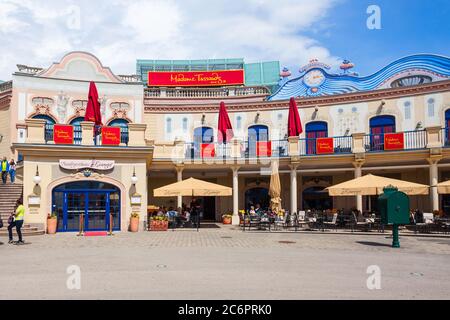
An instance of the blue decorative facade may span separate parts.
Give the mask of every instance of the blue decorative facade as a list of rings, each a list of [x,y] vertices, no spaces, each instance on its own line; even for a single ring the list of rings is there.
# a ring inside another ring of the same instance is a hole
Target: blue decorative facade
[[[350,61],[345,60],[341,67],[343,74],[333,74],[328,72],[330,67],[313,59],[308,65],[300,69],[300,76],[296,78],[287,80],[283,75],[279,88],[273,95],[268,98],[269,101],[282,100],[286,100],[292,97],[308,97],[332,95],[397,87],[409,86],[413,85],[450,79],[450,58],[444,56],[425,54],[419,54],[402,58],[390,64],[374,74],[365,77],[361,77],[356,73],[348,71],[355,66]]]

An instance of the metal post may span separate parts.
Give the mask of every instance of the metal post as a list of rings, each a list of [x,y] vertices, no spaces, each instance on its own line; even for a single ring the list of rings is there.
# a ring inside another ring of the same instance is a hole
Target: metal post
[[[393,240],[392,247],[395,248],[400,248],[399,235],[399,226],[398,224],[394,224],[393,227]]]
[[[81,214],[80,217],[79,228],[79,232],[78,236],[84,236],[84,214]]]
[[[113,221],[114,223],[112,213],[110,213],[110,217],[109,232],[109,236],[112,236],[113,234]]]

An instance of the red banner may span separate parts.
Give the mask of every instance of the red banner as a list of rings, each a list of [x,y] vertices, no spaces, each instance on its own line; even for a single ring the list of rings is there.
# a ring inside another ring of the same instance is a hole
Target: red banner
[[[219,86],[240,85],[244,84],[244,70],[225,70],[221,71],[206,71],[184,72],[164,72],[150,71],[148,74],[148,86],[159,86],[174,87],[193,86],[197,87],[202,86]]]
[[[59,125],[55,124],[53,129],[54,133],[54,143],[57,144],[73,144],[74,138],[74,131],[73,126],[69,125]]]
[[[316,141],[316,154],[333,154],[334,152],[334,143],[333,138],[318,138]]]
[[[388,133],[384,134],[384,149],[387,150],[403,150],[404,148],[404,134],[402,133]]]
[[[257,142],[257,156],[262,157],[271,157],[272,155],[272,145],[271,141],[265,141],[261,142]]]
[[[215,145],[213,144],[202,144],[201,147],[201,154],[202,158],[211,158],[215,157]]]
[[[120,127],[102,127],[101,132],[102,141],[102,145],[110,145],[115,146],[120,145],[121,141],[121,131]]]

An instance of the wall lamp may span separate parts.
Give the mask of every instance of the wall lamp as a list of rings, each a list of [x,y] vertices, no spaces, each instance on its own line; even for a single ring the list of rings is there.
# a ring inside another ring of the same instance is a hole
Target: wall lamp
[[[138,177],[136,175],[135,170],[135,166],[133,169],[133,176],[131,177],[131,181],[132,185],[136,185],[138,181]]]
[[[36,173],[34,177],[33,178],[33,182],[37,185],[39,185],[41,183],[42,179],[39,174],[38,166],[36,166]]]

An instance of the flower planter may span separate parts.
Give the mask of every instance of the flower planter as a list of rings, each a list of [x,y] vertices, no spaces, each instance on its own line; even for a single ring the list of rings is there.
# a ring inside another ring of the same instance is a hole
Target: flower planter
[[[130,232],[138,232],[139,230],[139,217],[131,217],[130,220]]]
[[[168,226],[169,224],[167,220],[151,220],[150,223],[150,231],[166,231],[168,230]]]
[[[223,217],[222,220],[223,224],[226,225],[231,225],[232,223],[232,217]]]
[[[57,228],[57,219],[53,218],[49,219],[47,219],[47,234],[56,234]]]

